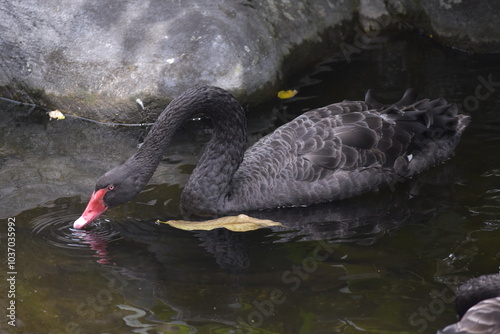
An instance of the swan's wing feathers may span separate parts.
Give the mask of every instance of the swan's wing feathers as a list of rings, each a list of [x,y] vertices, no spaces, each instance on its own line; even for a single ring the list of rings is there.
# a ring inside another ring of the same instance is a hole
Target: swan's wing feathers
[[[339,170],[358,170],[366,168],[387,168],[404,175],[408,171],[410,160],[416,155],[426,154],[426,142],[454,135],[458,125],[457,106],[442,99],[415,101],[416,95],[415,90],[408,90],[400,101],[394,104],[373,109],[378,103],[368,91],[367,102],[354,102],[346,101],[308,112],[296,124],[295,135],[289,137],[295,139],[296,155],[296,180],[316,180]],[[293,148],[294,143],[290,142]]]
[[[396,106],[402,108],[402,107],[410,105],[416,102],[417,96],[418,95],[415,89],[411,88],[410,88],[406,90],[403,96],[399,101],[395,103]]]
[[[378,132],[380,131],[384,131],[384,122],[383,118],[376,114],[365,113],[364,123],[365,122],[367,126],[367,127],[373,130]]]
[[[448,103],[443,99],[414,101],[415,91],[408,91],[400,101],[394,104],[374,109],[378,105],[368,91],[366,101],[346,101],[309,111],[279,128],[273,133],[263,138],[246,152],[242,171],[273,169],[272,173],[266,172],[264,175],[300,181],[317,181],[338,172],[358,171],[370,168],[381,168],[406,176],[412,158],[427,155],[425,143],[444,137],[454,136],[456,131],[462,131],[469,121],[456,116],[458,107]]]
[[[367,111],[355,112],[329,115],[325,113],[311,121],[310,112],[303,115],[304,119],[299,121],[301,130],[293,127],[296,134],[295,138],[296,158],[293,165],[295,171],[295,179],[303,181],[315,181],[329,175],[339,170],[354,170],[360,168],[380,167],[385,164],[386,159],[383,152],[379,150],[377,146],[380,140],[387,135],[391,136],[395,133],[385,129],[384,121],[381,116]],[[353,104],[344,102],[352,110],[366,110],[366,104],[362,103]],[[314,123],[305,130],[305,125],[310,122]],[[394,143],[389,142],[385,145],[389,147]],[[314,116],[319,116],[314,110]]]
[[[399,102],[391,105],[384,105],[375,100],[371,91],[367,92],[366,101],[346,101],[307,112],[262,138],[245,152],[241,165],[235,172],[228,197],[233,201],[238,198],[255,202],[247,208],[274,207],[316,203],[326,200],[341,199],[377,189],[395,179],[397,175],[410,176],[446,159],[451,154],[463,131],[470,121],[469,116],[457,115],[457,107],[448,103],[444,99],[415,101],[416,93],[410,89]]]
[[[370,106],[366,103],[361,101],[345,101],[329,105],[316,109],[308,111],[305,115],[310,119],[315,122],[329,118],[334,116],[339,115],[343,121],[347,123],[351,123],[359,121],[361,117],[357,113],[369,110]]]
[[[357,124],[365,120],[366,119],[366,115],[359,111],[356,111],[352,112],[346,113],[339,115],[340,122],[344,125],[353,124]]]
[[[302,155],[302,158],[307,160],[313,164],[327,169],[333,169],[337,168],[345,163],[346,158],[343,153],[341,145],[338,140],[329,140],[322,143],[321,148],[313,150],[309,150],[308,153]]]
[[[342,144],[352,147],[360,149],[371,149],[375,147],[379,139],[379,135],[373,130],[367,127],[356,124],[352,124],[354,125],[341,126],[333,129],[333,134],[341,140]]]
[[[365,98],[365,102],[367,103],[374,108],[381,108],[385,105],[379,102],[374,98],[374,94],[372,90],[370,89],[366,91]]]

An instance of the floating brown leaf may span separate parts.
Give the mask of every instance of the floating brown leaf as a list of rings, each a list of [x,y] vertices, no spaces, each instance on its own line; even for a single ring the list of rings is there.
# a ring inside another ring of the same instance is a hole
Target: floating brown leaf
[[[272,226],[282,226],[282,224],[271,220],[266,220],[255,218],[242,214],[235,216],[228,216],[205,221],[190,221],[174,220],[165,222],[159,221],[158,222],[166,224],[178,229],[191,231],[194,230],[212,230],[218,228],[224,228],[236,232],[245,232]]]

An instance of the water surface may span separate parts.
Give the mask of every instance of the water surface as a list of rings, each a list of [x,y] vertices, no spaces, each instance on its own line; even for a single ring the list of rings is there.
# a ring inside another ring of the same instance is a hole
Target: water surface
[[[72,223],[83,211],[97,177],[132,154],[147,132],[147,128],[111,127],[70,118],[50,122],[41,110],[0,101],[0,211],[2,282],[8,279],[7,226],[15,220],[15,298],[8,297],[8,289],[2,285],[0,300],[3,311],[15,299],[17,327],[9,326],[7,317],[0,318],[0,329],[13,333],[432,333],[455,320],[452,302],[456,286],[470,277],[499,272],[500,210],[500,66],[499,58],[472,56],[437,46],[432,40],[412,35],[380,42],[376,48],[362,52],[351,61],[334,57],[289,82],[287,88],[299,89],[299,96],[286,102],[275,100],[249,109],[250,142],[256,140],[284,122],[309,109],[345,99],[362,99],[366,89],[374,88],[383,101],[396,101],[408,86],[416,88],[422,97],[446,97],[472,116],[472,121],[452,158],[413,179],[376,193],[345,201],[304,208],[265,211],[264,216],[284,222],[286,227],[239,233],[218,230],[207,232],[185,232],[154,223],[158,219],[180,219],[179,196],[210,134],[210,123],[204,119],[188,122],[167,153],[151,183],[133,202],[107,212],[90,231],[72,230]]]

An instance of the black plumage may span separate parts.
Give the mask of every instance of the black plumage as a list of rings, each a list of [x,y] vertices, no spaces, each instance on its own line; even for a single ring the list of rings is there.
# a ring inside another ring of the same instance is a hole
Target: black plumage
[[[372,191],[420,172],[447,159],[452,153],[469,121],[469,116],[457,115],[457,107],[443,99],[417,101],[415,90],[408,90],[396,104],[386,105],[376,102],[371,91],[367,92],[365,101],[345,101],[308,111],[264,137],[246,151],[246,119],[243,109],[235,98],[223,89],[208,86],[192,88],[173,100],[159,117],[138,152],[123,164],[103,175],[97,182],[95,193],[99,192],[103,208],[110,208],[126,202],[138,193],[150,179],[170,142],[173,134],[188,117],[201,113],[211,116],[214,126],[213,135],[181,195],[181,206],[190,213],[217,215],[270,208],[305,205],[342,199]],[[78,228],[85,226],[93,216],[88,214],[73,225]]]
[[[500,333],[500,274],[493,274],[478,277],[470,280],[460,286],[456,293],[456,311],[460,319],[460,321],[447,327],[437,334],[496,334]]]

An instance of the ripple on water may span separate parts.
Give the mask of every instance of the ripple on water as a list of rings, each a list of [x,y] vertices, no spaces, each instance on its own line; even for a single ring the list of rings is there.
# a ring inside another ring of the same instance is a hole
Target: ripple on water
[[[500,176],[500,169],[496,168],[487,171],[480,175],[483,177],[496,177]]]
[[[32,235],[36,235],[37,238],[42,238],[54,246],[72,251],[76,256],[87,257],[98,257],[97,262],[104,264],[111,263],[106,249],[109,243],[116,241],[122,238],[118,232],[111,229],[109,224],[98,224],[96,229],[90,230],[77,230],[72,227],[73,222],[78,218],[74,214],[70,214],[59,211],[57,212],[51,212],[37,217],[32,223]]]

